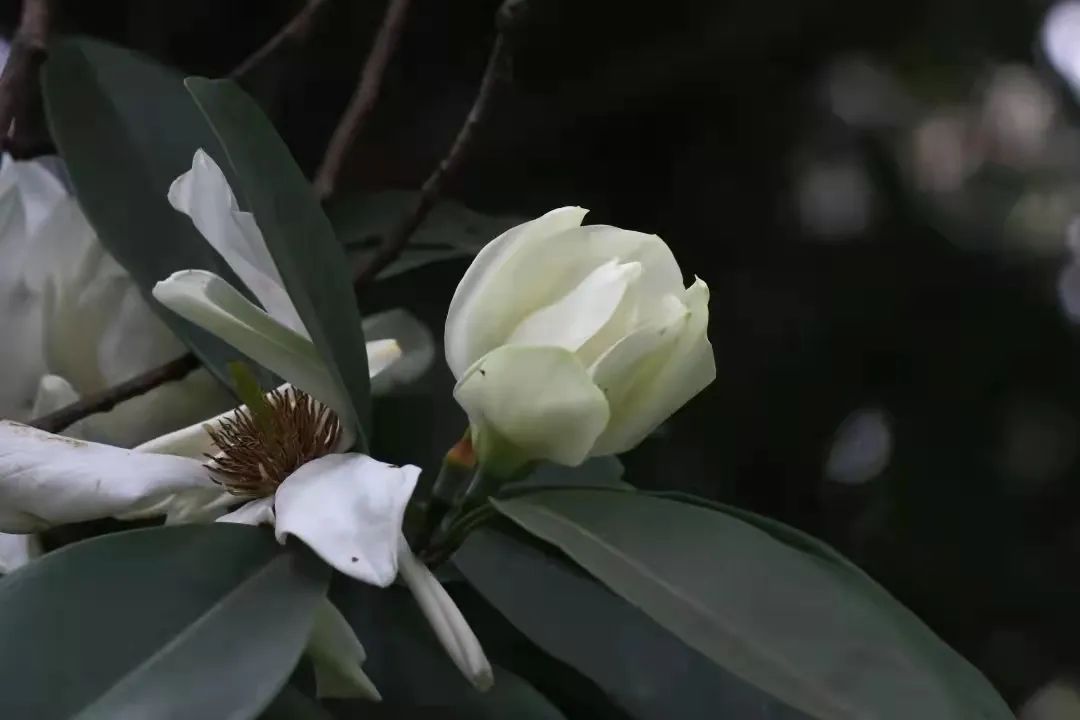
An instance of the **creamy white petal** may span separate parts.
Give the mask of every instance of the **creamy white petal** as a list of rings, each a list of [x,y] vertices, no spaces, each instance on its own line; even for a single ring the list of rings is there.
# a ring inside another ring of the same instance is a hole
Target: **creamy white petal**
[[[638,444],[654,429],[715,379],[716,369],[712,347],[707,337],[709,289],[702,280],[698,279],[686,291],[682,299],[688,313],[677,340],[663,353],[663,357],[649,360],[635,379],[632,390],[624,395],[617,404],[612,405],[611,423],[597,442],[592,454],[601,455],[625,452]]]
[[[366,343],[366,351],[368,363],[369,376],[374,379],[396,363],[402,357],[402,348],[395,339],[383,339]]]
[[[453,600],[430,570],[414,556],[405,539],[401,537],[399,566],[401,575],[440,642],[454,663],[470,682],[481,692],[491,688],[493,684],[492,668],[477,638]]]
[[[563,348],[504,346],[489,353],[468,370],[455,387],[454,396],[466,411],[474,429],[481,434],[493,431],[520,450],[525,458],[547,459],[565,465],[578,465],[583,461],[608,422],[609,410],[607,401],[576,356]],[[484,453],[482,437],[478,452]]]
[[[178,272],[156,284],[153,294],[164,306],[219,337],[256,362],[330,407],[344,417],[349,415],[343,399],[339,398],[337,388],[319,354],[310,340],[278,322],[248,300],[217,275],[205,271],[189,270]]]
[[[249,501],[237,509],[218,518],[216,522],[224,522],[253,525],[274,524],[275,520],[275,498],[271,496]]]
[[[384,587],[392,582],[397,573],[397,543],[406,507],[421,470],[414,466],[396,467],[357,453],[328,455],[309,462],[290,475],[279,487],[275,495],[276,534],[283,543],[288,535],[294,535],[340,572],[367,583]]]
[[[381,697],[377,689],[361,668],[367,657],[364,649],[352,628],[330,600],[324,598],[317,609],[311,634],[306,651],[313,664],[316,686],[316,695],[320,698],[358,698],[380,702]]]
[[[169,188],[168,198],[173,207],[189,216],[198,230],[251,291],[270,315],[283,324],[306,337],[308,334],[285,289],[282,279],[252,214],[240,211],[235,197],[221,169],[207,153],[200,149],[194,155],[191,170],[178,177]]]
[[[165,508],[166,516],[165,525],[211,522],[227,514],[229,508],[236,505],[241,500],[236,496],[223,490],[219,486],[212,489],[201,489],[197,491],[187,491],[169,499]]]
[[[435,342],[431,331],[412,314],[399,307],[388,311],[368,316],[363,319],[363,331],[368,343],[369,365],[373,365],[372,348],[373,341],[392,340],[396,342],[400,355],[391,365],[376,375],[372,373],[371,389],[373,394],[384,394],[397,387],[409,384],[424,375],[432,365],[435,355]]]
[[[196,460],[166,455],[146,454],[58,436],[8,421],[0,421],[0,531],[19,533],[34,532],[54,525],[121,515],[131,517],[152,508],[165,498],[185,490],[210,487],[213,483],[204,467]]]
[[[642,267],[638,262],[621,263],[616,259],[601,265],[584,278],[579,285],[550,305],[534,312],[522,320],[506,341],[506,345],[548,345],[561,347],[575,352],[605,326],[620,305],[628,287],[641,275]]]
[[[26,534],[12,534],[0,533],[0,575],[6,575],[21,567],[40,555],[42,551],[37,536]]]
[[[642,273],[638,282],[645,297],[661,297],[667,294],[681,294],[684,288],[682,272],[670,248],[659,236],[605,225],[582,226],[577,232],[579,242],[589,247],[591,253],[600,258],[613,258],[623,262],[639,262],[642,267]]]
[[[447,362],[456,378],[460,378],[479,357],[500,344],[523,314],[517,308],[508,306],[506,300],[516,296],[507,294],[502,288],[506,282],[526,280],[520,274],[507,268],[507,261],[520,252],[538,243],[545,244],[550,237],[568,229],[578,227],[588,210],[576,207],[565,207],[551,211],[536,219],[510,229],[489,243],[476,255],[456,289],[448,310],[444,339]],[[553,299],[545,296],[528,309],[535,310]],[[553,275],[546,267],[534,268],[538,277]],[[555,261],[560,260],[557,252],[540,255]],[[513,275],[513,280],[508,280],[507,275]]]
[[[658,319],[634,330],[610,346],[588,369],[594,381],[607,397],[614,416],[642,381],[648,381],[667,357],[667,351],[677,342],[689,316],[689,310],[681,299],[669,294],[656,304],[661,307]],[[609,426],[619,420],[613,416],[609,421]]]

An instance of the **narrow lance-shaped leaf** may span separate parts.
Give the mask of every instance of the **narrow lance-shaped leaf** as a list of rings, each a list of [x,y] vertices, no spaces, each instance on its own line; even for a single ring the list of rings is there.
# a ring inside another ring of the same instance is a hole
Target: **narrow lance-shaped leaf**
[[[1009,709],[986,680],[928,630],[912,633],[913,617],[867,577],[857,581],[847,569],[789,546],[743,520],[699,506],[633,493],[587,490],[553,490],[495,503],[499,511],[531,533],[551,543],[682,640],[718,664],[799,709],[825,720],[873,717],[899,720],[919,717],[963,720],[1012,718]]]
[[[370,392],[364,335],[352,288],[346,256],[310,185],[272,125],[253,100],[231,81],[188,78],[185,84],[220,141],[224,153],[214,158],[226,174],[242,208],[253,214],[297,312],[344,396],[350,399],[356,417],[350,419],[365,431],[369,430]],[[367,448],[366,437],[361,433],[359,450]]]
[[[106,249],[130,273],[147,300],[174,332],[227,384],[227,362],[242,357],[228,345],[171,312],[163,310],[150,293],[155,283],[182,269],[207,269],[235,282],[234,274],[192,226],[190,220],[170,207],[166,195],[172,181],[190,167],[192,156],[199,147],[220,154],[220,144],[176,73],[132,51],[87,38],[75,37],[52,42],[43,75],[43,92],[51,132],[66,166],[81,206]]]
[[[188,718],[253,718],[267,706],[291,673],[306,644],[317,605],[325,594],[329,571],[302,547],[281,548],[267,530],[234,524],[213,524],[139,530],[108,535],[65,547],[0,580],[0,667],[4,668],[0,699],[0,718],[107,720],[131,717],[184,720]]]

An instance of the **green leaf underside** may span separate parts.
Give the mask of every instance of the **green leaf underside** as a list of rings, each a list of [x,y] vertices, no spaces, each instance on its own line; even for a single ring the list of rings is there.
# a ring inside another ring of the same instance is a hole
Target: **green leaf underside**
[[[252,718],[268,705],[288,677],[306,644],[315,610],[326,589],[329,571],[303,548],[282,548],[265,529],[225,523],[137,530],[108,535],[66,547],[0,580],[0,654],[5,675],[0,701],[0,718],[105,720],[119,718]]]
[[[232,81],[189,78],[184,82],[225,150],[211,154],[225,172],[242,208],[253,213],[296,310],[344,397],[349,397],[356,417],[350,419],[361,431],[357,449],[366,451],[370,422],[370,390],[365,342],[345,254],[310,185],[287,148],[257,104]]]
[[[160,306],[150,293],[155,283],[181,269],[206,269],[223,276],[241,290],[243,286],[186,217],[168,205],[167,190],[174,179],[190,168],[194,152],[201,147],[213,154],[221,154],[218,141],[184,87],[181,77],[137,53],[97,40],[75,37],[52,42],[41,82],[52,135],[64,160],[81,206],[105,248],[130,273],[146,299],[168,325],[224,383],[228,383],[227,362],[243,357],[227,344]],[[265,383],[272,384],[272,377],[266,374]]]
[[[477,591],[540,649],[591,679],[630,716],[643,720],[711,720],[715,718],[736,718],[740,720],[807,720],[805,715],[786,706],[714,664],[568,560],[504,532],[488,527],[473,532],[454,556],[453,563]]]
[[[690,646],[723,667],[791,705],[819,718],[1012,718],[1008,708],[987,682],[972,682],[977,671],[943,672],[942,659],[951,653],[953,663],[965,663],[927,630],[913,635],[908,613],[869,580],[854,583],[851,573],[780,542],[758,528],[730,515],[682,502],[639,494],[583,490],[556,490],[495,502],[499,511],[531,533],[552,544]]]

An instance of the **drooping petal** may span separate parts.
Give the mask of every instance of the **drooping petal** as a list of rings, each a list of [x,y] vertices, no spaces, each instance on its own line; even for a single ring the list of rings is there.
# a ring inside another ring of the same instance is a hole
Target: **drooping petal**
[[[273,496],[269,496],[249,501],[237,509],[218,518],[216,522],[224,522],[252,525],[275,524],[275,513],[274,508],[275,500]]]
[[[709,289],[702,280],[698,279],[686,290],[682,300],[688,310],[676,343],[670,344],[661,356],[642,364],[629,392],[624,392],[618,403],[612,403],[612,417],[607,429],[597,442],[593,454],[600,455],[625,452],[640,443],[649,433],[713,381],[717,375],[712,347],[707,336]]]
[[[440,642],[454,663],[468,680],[480,691],[487,691],[493,684],[493,675],[491,666],[477,638],[453,600],[430,570],[414,556],[405,539],[401,536],[399,565],[402,578],[409,588]]]
[[[368,342],[369,369],[373,367],[372,348],[373,341],[394,340],[400,348],[400,357],[377,376],[373,371],[371,389],[374,395],[384,394],[399,386],[406,385],[418,379],[431,367],[435,354],[435,343],[431,331],[412,314],[401,308],[363,317],[363,333]]]
[[[294,535],[337,570],[361,581],[383,587],[390,585],[397,573],[397,544],[406,506],[421,470],[414,466],[398,467],[382,463],[368,456],[356,453],[328,455],[309,462],[290,475],[277,489],[274,505],[276,536],[283,543],[288,535]]]
[[[627,263],[611,260],[592,271],[580,284],[554,303],[534,312],[522,320],[505,342],[509,345],[552,345],[576,351],[597,333],[607,323],[618,308],[629,286],[641,273],[641,264],[636,262]]]
[[[42,552],[37,536],[25,534],[10,534],[0,533],[0,575],[6,575],[28,563]]]
[[[609,412],[608,403],[579,360],[568,350],[552,347],[504,346],[489,353],[468,370],[455,387],[454,396],[466,411],[473,427],[484,433],[488,428],[522,451],[524,457],[549,460],[566,465],[578,465],[583,461],[608,422]]]
[[[324,598],[316,611],[311,635],[306,651],[313,664],[316,686],[316,695],[320,698],[356,698],[379,701],[381,697],[376,687],[363,671],[362,666],[366,659],[366,654],[354,631],[338,610],[329,600]]]
[[[0,421],[0,532],[27,533],[66,523],[117,516],[133,517],[148,513],[165,498],[186,490],[213,487],[209,474],[199,461],[174,456],[146,454],[55,435],[9,421]]]
[[[271,316],[294,331],[307,337],[307,333],[285,289],[282,279],[252,214],[240,211],[235,197],[221,169],[209,155],[201,149],[195,153],[190,170],[177,178],[169,188],[168,198],[173,207],[189,216],[198,230],[251,291]]]
[[[156,284],[153,294],[166,307],[224,340],[256,362],[330,407],[345,418],[349,414],[338,397],[336,386],[317,351],[309,339],[280,323],[252,303],[218,276],[206,271],[188,270],[178,272]]]
[[[576,207],[565,207],[551,211],[536,219],[510,229],[486,245],[473,260],[459,284],[449,306],[445,329],[445,347],[447,362],[456,378],[460,378],[479,357],[498,345],[524,315],[516,305],[508,307],[504,283],[523,280],[521,275],[509,272],[505,266],[510,258],[535,244],[544,244],[547,239],[565,230],[579,226],[588,210]],[[534,310],[546,303],[541,300],[527,310]],[[537,275],[551,275],[543,268],[537,268]],[[514,274],[514,280],[507,279],[508,274]]]

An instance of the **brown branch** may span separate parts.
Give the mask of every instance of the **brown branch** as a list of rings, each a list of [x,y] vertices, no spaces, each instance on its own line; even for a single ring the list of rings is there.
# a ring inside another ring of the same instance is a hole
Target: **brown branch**
[[[411,236],[421,224],[436,202],[446,181],[456,170],[464,158],[473,138],[476,129],[486,115],[493,95],[493,91],[509,65],[509,45],[504,34],[500,32],[493,45],[481,83],[472,107],[446,155],[424,183],[410,213],[384,237],[383,241],[354,277],[354,288],[358,296],[377,277],[378,273],[399,256],[406,246]]]
[[[389,61],[400,39],[410,0],[389,0],[383,21],[375,37],[356,89],[343,115],[334,131],[314,180],[315,191],[320,198],[325,199],[333,193],[347,154],[375,105]]]
[[[299,10],[293,18],[265,43],[233,69],[229,74],[229,78],[238,79],[249,72],[277,50],[284,43],[297,40],[307,32],[313,19],[320,8],[325,4],[327,0],[306,0],[304,7]]]
[[[10,132],[13,121],[24,105],[31,83],[35,81],[45,56],[49,25],[49,9],[48,0],[23,0],[19,24],[11,44],[8,60],[0,74],[0,137],[6,138]]]
[[[90,415],[109,411],[119,403],[144,394],[165,383],[182,379],[201,365],[193,354],[187,353],[163,365],[154,368],[131,379],[59,409],[54,412],[32,420],[29,424],[34,427],[51,432],[60,432],[76,422]]]

